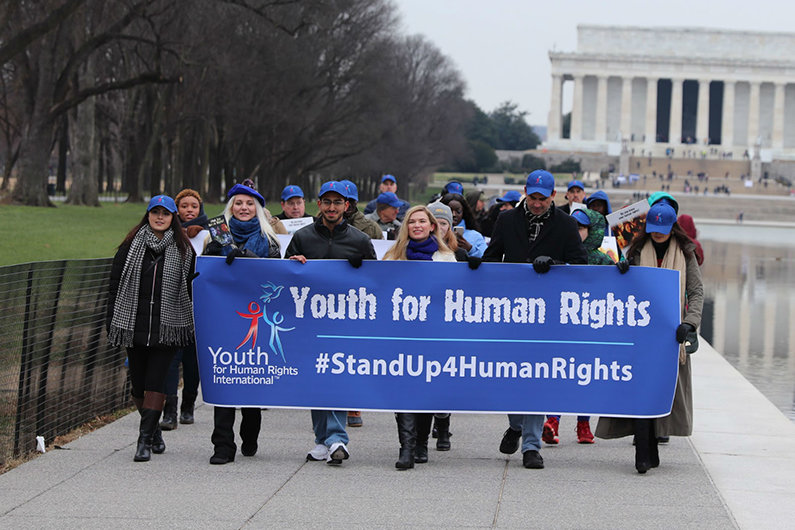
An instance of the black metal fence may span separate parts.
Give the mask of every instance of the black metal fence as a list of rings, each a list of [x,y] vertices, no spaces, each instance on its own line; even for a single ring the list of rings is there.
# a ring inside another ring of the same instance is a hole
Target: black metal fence
[[[47,442],[99,416],[129,406],[129,395],[124,350],[108,345],[105,327],[108,282],[112,259],[103,259],[38,262],[0,267],[0,463],[36,449],[36,436],[43,436]]]

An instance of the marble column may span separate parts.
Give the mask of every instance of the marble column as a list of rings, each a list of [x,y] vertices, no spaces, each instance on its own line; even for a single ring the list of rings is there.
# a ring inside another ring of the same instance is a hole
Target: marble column
[[[561,75],[556,74],[552,74],[552,81],[550,105],[548,120],[548,127],[547,136],[548,140],[560,140],[562,133],[562,109],[561,105],[562,99],[562,89],[563,79]]]
[[[747,145],[755,145],[759,138],[759,125],[760,103],[760,82],[751,82],[750,85],[749,106],[748,131]]]
[[[680,144],[682,140],[682,122],[683,100],[683,79],[671,79],[672,85],[670,110],[669,143],[676,144]]]
[[[621,106],[620,127],[620,132],[623,137],[618,139],[620,140],[624,138],[630,139],[632,133],[631,129],[632,105],[632,77],[623,77],[622,80]]]
[[[570,140],[582,140],[583,108],[583,86],[584,76],[575,74],[574,79],[573,102],[570,127]]]
[[[657,131],[656,127],[657,109],[657,92],[658,78],[647,78],[646,81],[647,85],[646,102],[645,129],[645,143],[648,145],[652,145],[656,143],[656,137]]]
[[[733,81],[724,81],[723,107],[722,112],[722,126],[721,143],[722,147],[732,149],[734,142],[734,125],[735,103],[735,87],[736,83]]]
[[[606,141],[607,119],[607,77],[603,76],[599,76],[597,79],[597,93],[595,125],[595,141]]]
[[[696,143],[699,145],[704,145],[709,133],[709,96],[710,80],[700,80],[699,85],[697,107],[696,132]]]
[[[775,83],[773,118],[772,143],[772,147],[776,149],[783,149],[783,144],[784,118],[785,104],[785,83]]]

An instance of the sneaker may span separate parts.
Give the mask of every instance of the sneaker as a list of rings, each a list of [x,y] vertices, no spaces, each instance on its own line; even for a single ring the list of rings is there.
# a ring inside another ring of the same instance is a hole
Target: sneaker
[[[364,424],[361,415],[361,411],[348,411],[347,418],[347,426],[352,427],[360,427]]]
[[[509,427],[504,434],[499,449],[502,454],[513,454],[519,449],[522,433],[519,431],[514,430]]]
[[[327,464],[332,465],[340,465],[344,459],[345,460],[349,458],[349,453],[344,443],[338,442],[331,445],[328,456],[326,460]]]
[[[306,459],[306,461],[324,461],[328,458],[329,451],[328,447],[323,444],[317,444],[313,449],[308,452]]]
[[[576,430],[577,438],[579,444],[594,444],[594,437],[591,431],[588,419],[577,422]]]
[[[549,417],[544,424],[542,434],[542,439],[545,443],[554,445],[559,443],[558,433],[559,423],[558,419],[554,417]]]
[[[540,454],[537,450],[529,450],[523,453],[523,467],[530,469],[544,469],[544,464],[543,459]]]

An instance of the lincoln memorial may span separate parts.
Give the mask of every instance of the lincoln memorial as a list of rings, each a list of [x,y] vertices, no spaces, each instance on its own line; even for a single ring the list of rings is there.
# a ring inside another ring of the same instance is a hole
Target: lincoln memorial
[[[672,149],[675,154],[688,148],[718,150],[722,155],[737,160],[757,150],[764,162],[795,159],[795,33],[773,33],[695,28],[653,28],[579,25],[576,52],[550,51],[552,86],[546,146],[550,149],[616,154],[623,141],[635,151],[642,150],[650,156],[662,156]],[[563,88],[565,83],[574,83],[565,93],[572,94],[570,134],[563,138]]]

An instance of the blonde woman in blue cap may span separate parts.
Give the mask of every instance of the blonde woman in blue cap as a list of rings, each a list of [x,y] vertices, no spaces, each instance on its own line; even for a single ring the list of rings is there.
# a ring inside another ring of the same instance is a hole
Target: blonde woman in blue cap
[[[689,436],[692,432],[692,414],[691,365],[689,355],[693,350],[686,343],[697,347],[696,330],[700,324],[703,304],[703,288],[702,279],[695,252],[695,245],[677,222],[677,212],[669,202],[657,202],[647,211],[645,232],[634,237],[627,254],[628,261],[634,265],[672,269],[680,271],[680,283],[679,296],[682,309],[682,319],[676,330],[672,330],[679,345],[679,370],[671,413],[665,417],[653,419],[613,418],[600,418],[595,435],[601,438],[616,438],[635,434],[635,466],[638,473],[645,474],[648,470],[659,466],[658,437],[673,436]]]
[[[109,343],[125,347],[128,355],[132,398],[140,414],[139,434],[134,458],[136,462],[149,461],[152,453],[163,453],[165,449],[159,422],[165,399],[165,382],[170,364],[178,348],[189,345],[193,341],[194,327],[190,290],[194,267],[194,251],[178,220],[176,205],[171,197],[160,195],[152,198],[142,219],[128,234],[120,245],[114,258],[110,278],[107,322]]]
[[[280,258],[280,246],[275,232],[264,211],[265,199],[253,188],[238,183],[227,193],[228,201],[223,213],[230,229],[235,245],[220,246],[216,241],[208,244],[205,254],[226,256],[226,262],[231,265],[236,258]],[[210,459],[210,464],[223,465],[234,461],[237,448],[233,429],[235,417],[235,408],[214,407],[214,428],[211,438],[214,448],[214,452]],[[251,407],[241,408],[240,436],[242,440],[241,453],[248,457],[254,456],[259,448],[257,441],[261,426],[261,409]]]

